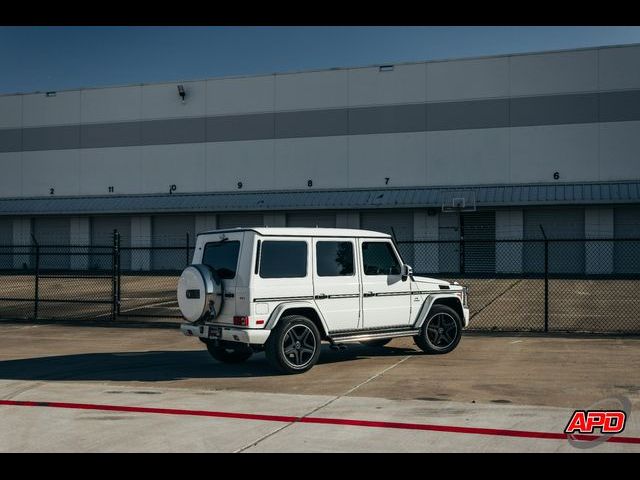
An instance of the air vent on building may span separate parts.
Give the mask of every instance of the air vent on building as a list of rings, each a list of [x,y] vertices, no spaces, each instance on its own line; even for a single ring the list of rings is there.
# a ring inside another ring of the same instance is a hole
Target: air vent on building
[[[56,92],[54,91],[48,91],[50,92],[46,92],[46,97],[54,97],[56,96]]]
[[[387,72],[395,70],[393,65],[382,65],[380,66],[379,67],[379,72]]]

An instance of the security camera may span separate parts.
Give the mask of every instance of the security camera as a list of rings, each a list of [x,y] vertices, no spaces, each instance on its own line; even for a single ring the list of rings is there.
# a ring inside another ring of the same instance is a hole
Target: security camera
[[[185,101],[186,93],[184,88],[183,85],[178,85],[177,87],[180,98],[181,96],[181,100],[184,104]]]

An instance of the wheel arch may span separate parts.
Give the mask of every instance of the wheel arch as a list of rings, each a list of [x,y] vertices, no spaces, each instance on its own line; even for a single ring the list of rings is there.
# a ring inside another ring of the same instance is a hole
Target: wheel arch
[[[455,295],[430,295],[425,301],[421,312],[415,324],[415,327],[420,328],[428,316],[430,312],[435,305],[444,305],[450,307],[458,314],[464,327],[464,312],[462,304],[459,298]]]
[[[305,302],[296,302],[294,303],[284,303],[277,306],[274,310],[267,324],[266,328],[271,329],[275,328],[280,319],[286,316],[293,315],[301,315],[307,317],[315,324],[319,331],[323,340],[327,340],[329,338],[324,320],[313,304]]]

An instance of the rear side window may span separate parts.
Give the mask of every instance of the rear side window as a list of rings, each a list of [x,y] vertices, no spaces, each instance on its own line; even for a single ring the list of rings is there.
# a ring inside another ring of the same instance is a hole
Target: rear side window
[[[219,276],[223,279],[233,279],[236,274],[240,245],[240,241],[224,241],[222,242],[215,242],[207,243],[205,247],[202,259],[202,263],[216,270]]]
[[[307,243],[303,241],[263,241],[261,245],[260,262],[259,275],[263,278],[294,278],[305,277],[307,274]]]
[[[365,275],[400,275],[400,265],[390,243],[388,242],[363,242],[362,246],[363,254],[363,266]]]
[[[327,276],[352,276],[354,273],[354,265],[353,244],[350,242],[326,241],[320,241],[316,243],[316,255],[317,275],[322,277]]]

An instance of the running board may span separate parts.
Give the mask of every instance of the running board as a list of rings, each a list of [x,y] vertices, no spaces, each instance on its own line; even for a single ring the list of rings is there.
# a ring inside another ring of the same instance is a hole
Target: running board
[[[401,330],[393,330],[381,332],[367,332],[353,333],[341,335],[339,334],[330,336],[332,343],[345,343],[358,342],[378,339],[402,337],[413,336],[420,334],[420,329],[403,329]]]

